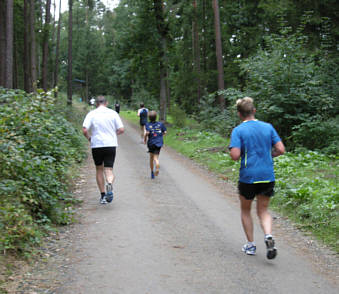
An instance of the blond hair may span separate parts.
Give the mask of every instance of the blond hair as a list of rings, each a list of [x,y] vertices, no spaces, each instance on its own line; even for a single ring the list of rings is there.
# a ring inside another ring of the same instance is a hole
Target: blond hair
[[[237,110],[243,117],[247,117],[253,114],[255,109],[253,101],[254,100],[250,97],[245,97],[237,100],[236,103]]]

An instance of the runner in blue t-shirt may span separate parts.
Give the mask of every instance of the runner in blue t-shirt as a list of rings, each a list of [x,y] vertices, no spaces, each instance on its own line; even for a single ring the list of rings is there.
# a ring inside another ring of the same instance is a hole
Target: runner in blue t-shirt
[[[144,139],[144,143],[147,144],[149,151],[150,155],[150,159],[151,177],[152,179],[159,174],[159,167],[160,169],[159,158],[160,150],[163,145],[163,136],[166,134],[167,130],[165,126],[162,122],[156,122],[157,113],[154,111],[149,111],[149,118],[150,122],[146,124],[146,131]],[[155,173],[154,170],[154,161],[155,163]]]
[[[241,157],[241,164],[239,174],[238,190],[239,190],[241,206],[241,218],[243,226],[248,242],[244,245],[242,250],[249,255],[254,255],[256,250],[253,233],[253,223],[251,215],[251,206],[254,198],[257,197],[257,213],[263,230],[265,235],[265,241],[267,249],[267,259],[273,259],[278,254],[272,234],[272,218],[268,210],[270,198],[274,193],[274,186],[275,180],[272,157],[280,156],[285,152],[285,148],[279,136],[271,124],[256,120],[254,116],[256,111],[253,103],[253,99],[249,97],[241,98],[236,102],[239,117],[243,122],[232,131],[230,147],[230,155],[233,160],[239,160]]]

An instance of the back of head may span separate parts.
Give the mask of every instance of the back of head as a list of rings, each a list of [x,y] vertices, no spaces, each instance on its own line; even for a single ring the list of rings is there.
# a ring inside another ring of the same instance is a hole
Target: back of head
[[[143,108],[144,107],[144,103],[140,103],[140,108]]]
[[[149,120],[152,122],[155,122],[157,117],[157,115],[156,111],[150,111],[148,115],[149,116]]]
[[[96,104],[97,106],[102,105],[106,105],[107,101],[105,97],[103,96],[98,96],[96,99]]]
[[[244,117],[247,117],[253,114],[254,114],[255,107],[254,106],[253,99],[250,97],[243,97],[245,98],[239,99],[236,102],[237,111]]]

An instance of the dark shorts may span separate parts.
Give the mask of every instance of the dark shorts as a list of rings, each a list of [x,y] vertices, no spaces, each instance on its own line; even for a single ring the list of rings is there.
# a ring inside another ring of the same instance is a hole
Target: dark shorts
[[[239,182],[238,183],[238,188],[239,194],[243,196],[248,200],[252,200],[254,199],[256,195],[262,195],[266,196],[271,197],[274,195],[274,190],[275,182],[265,183],[250,184]]]
[[[147,123],[147,121],[140,121],[140,126],[145,126]]]
[[[161,149],[161,147],[158,147],[154,145],[150,145],[152,146],[148,146],[148,150],[149,148],[148,152],[154,154],[159,154]]]
[[[96,166],[98,166],[104,164],[104,167],[112,167],[112,169],[114,164],[116,153],[116,147],[102,147],[98,148],[92,148],[92,155]]]

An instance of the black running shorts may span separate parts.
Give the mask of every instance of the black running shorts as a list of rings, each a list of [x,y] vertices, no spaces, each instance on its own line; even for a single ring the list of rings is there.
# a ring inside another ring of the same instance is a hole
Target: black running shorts
[[[263,183],[250,184],[246,183],[238,182],[238,188],[239,194],[243,196],[248,200],[252,200],[254,199],[256,195],[263,195],[268,197],[272,197],[274,194],[274,190],[275,182]]]
[[[98,166],[104,164],[104,167],[112,167],[112,169],[114,164],[116,153],[116,147],[102,147],[98,148],[92,148],[92,155],[96,166]]]
[[[148,152],[154,154],[160,154],[161,147],[158,147],[154,145],[150,145],[149,147],[148,145],[148,150],[149,148]]]

